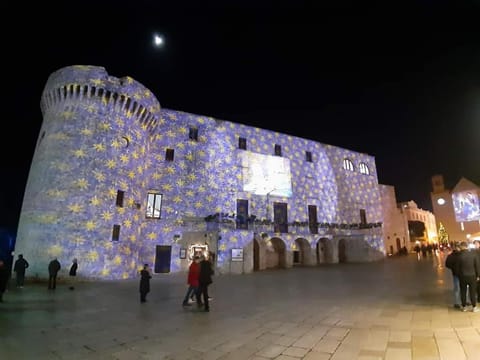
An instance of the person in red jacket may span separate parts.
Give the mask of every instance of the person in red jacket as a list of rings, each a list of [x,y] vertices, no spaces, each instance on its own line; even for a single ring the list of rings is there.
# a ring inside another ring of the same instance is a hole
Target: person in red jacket
[[[191,295],[195,294],[198,304],[200,301],[200,295],[198,291],[199,285],[200,265],[199,267],[200,258],[199,256],[195,256],[192,262],[189,267],[187,283],[189,285],[185,296],[182,305],[185,306],[191,306],[188,301]]]

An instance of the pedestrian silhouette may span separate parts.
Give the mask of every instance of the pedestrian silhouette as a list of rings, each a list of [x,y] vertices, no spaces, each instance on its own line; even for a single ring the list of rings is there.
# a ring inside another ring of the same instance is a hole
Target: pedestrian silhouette
[[[147,295],[150,291],[150,280],[152,277],[150,269],[148,264],[144,264],[143,268],[140,272],[141,279],[140,280],[140,289],[139,287],[140,293],[140,302],[145,304]]]
[[[74,285],[77,273],[78,266],[78,262],[76,258],[75,257],[72,261],[72,264],[70,268],[69,274],[71,281],[71,285],[69,288],[70,290],[74,290]]]
[[[24,283],[26,269],[30,266],[26,259],[24,259],[23,254],[19,254],[17,259],[14,264],[14,271],[16,274],[16,286],[23,289]]]
[[[48,267],[49,275],[48,289],[52,290],[56,289],[56,281],[58,273],[61,268],[61,264],[57,259],[56,257],[49,263]]]

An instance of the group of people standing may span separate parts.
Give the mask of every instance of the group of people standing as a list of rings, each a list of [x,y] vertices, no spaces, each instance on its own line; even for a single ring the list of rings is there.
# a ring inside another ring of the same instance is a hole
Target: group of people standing
[[[200,310],[202,306],[205,313],[210,311],[209,301],[210,297],[207,289],[212,282],[212,276],[214,273],[213,266],[208,257],[204,255],[194,257],[189,267],[187,280],[188,288],[182,303],[183,307],[191,306],[189,299],[193,297],[196,299],[197,306]],[[147,302],[146,296],[150,291],[150,279],[152,278],[152,274],[148,264],[144,264],[142,269],[140,271],[140,282],[139,286],[140,298],[140,302],[143,303]]]
[[[445,261],[445,266],[451,270],[453,279],[454,307],[467,312],[467,305],[472,305],[471,311],[476,312],[480,311],[477,305],[480,301],[480,241],[474,241],[475,248],[469,248],[468,243],[464,241],[455,244],[453,250],[447,257]],[[467,293],[469,296],[467,300]]]
[[[188,286],[182,305],[185,306],[190,306],[189,301],[190,297],[195,295],[196,302],[199,309],[203,306],[204,312],[209,312],[209,299],[208,288],[212,282],[212,276],[214,272],[212,264],[206,256],[202,255],[203,256],[195,256],[189,267],[187,282]]]
[[[24,287],[26,271],[30,264],[24,257],[23,254],[19,254],[17,259],[14,264],[13,271],[15,274],[16,287],[20,289]],[[5,262],[6,261],[0,259],[0,302],[3,302],[3,295],[6,291],[8,287],[8,283],[10,279],[10,271]],[[58,274],[62,266],[56,257],[49,262],[48,267],[49,278],[48,283],[48,289],[52,290],[56,288],[56,282]],[[78,262],[76,258],[74,258],[69,271],[69,275],[71,283],[69,289],[74,291],[74,284],[77,273],[78,266]]]

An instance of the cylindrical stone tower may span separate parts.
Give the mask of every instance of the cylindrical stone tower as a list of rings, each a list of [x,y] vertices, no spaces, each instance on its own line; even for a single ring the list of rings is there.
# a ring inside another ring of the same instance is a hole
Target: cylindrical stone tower
[[[149,147],[159,121],[160,105],[154,95],[145,87],[129,77],[117,78],[108,75],[104,68],[92,66],[70,66],[57,71],[49,77],[41,98],[43,121],[32,162],[23,201],[16,241],[16,254],[22,253],[31,265],[27,275],[43,278],[48,277],[48,263],[53,257],[57,257],[65,271],[74,257],[79,261],[79,275],[86,278],[121,279],[135,277],[139,263],[138,254],[142,245],[139,237],[145,202],[145,184],[150,172]]]

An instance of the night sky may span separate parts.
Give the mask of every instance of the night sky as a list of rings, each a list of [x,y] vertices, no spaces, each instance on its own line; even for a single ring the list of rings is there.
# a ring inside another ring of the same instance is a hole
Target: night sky
[[[375,157],[380,183],[395,186],[398,201],[414,200],[422,208],[430,210],[431,175],[443,173],[447,187],[453,187],[463,176],[480,185],[480,3],[476,1],[443,1],[393,2],[380,6],[373,2],[273,1],[232,1],[99,1],[61,2],[56,5],[41,3],[39,12],[20,2],[10,5],[2,4],[3,120],[3,139],[1,146],[0,226],[16,230],[30,164],[41,124],[40,97],[48,76],[53,72],[68,65],[93,65],[105,67],[109,74],[116,77],[131,76],[153,92],[163,107],[217,118],[289,134],[369,154]],[[153,33],[164,35],[166,45],[160,49],[153,47]]]

